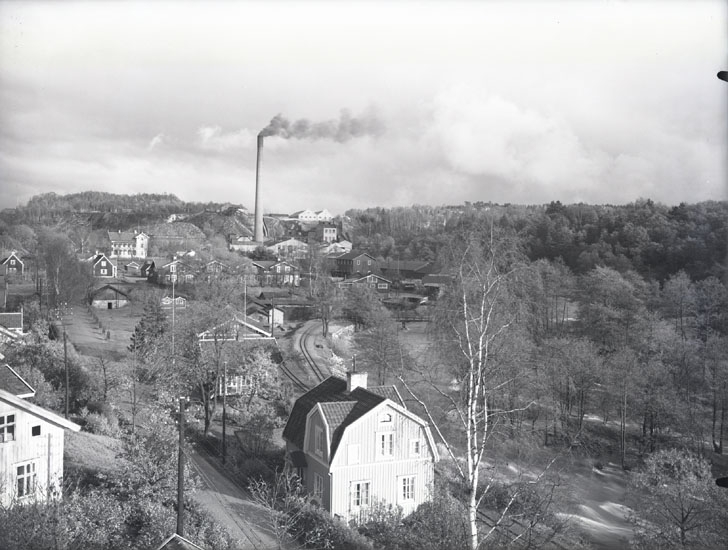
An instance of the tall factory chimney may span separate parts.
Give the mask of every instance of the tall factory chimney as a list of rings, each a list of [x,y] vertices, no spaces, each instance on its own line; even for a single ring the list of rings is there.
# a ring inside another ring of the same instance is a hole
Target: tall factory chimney
[[[263,243],[263,215],[261,201],[260,172],[261,166],[260,166],[263,147],[264,136],[259,134],[257,137],[257,148],[256,171],[255,200],[254,241]]]

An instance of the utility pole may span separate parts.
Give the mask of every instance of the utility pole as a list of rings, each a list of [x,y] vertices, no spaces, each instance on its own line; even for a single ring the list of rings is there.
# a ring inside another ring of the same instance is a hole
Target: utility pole
[[[175,364],[175,306],[176,308],[175,299],[175,289],[176,273],[171,273],[172,289],[172,333],[171,337],[172,351],[172,361],[173,367]]]
[[[68,367],[67,346],[67,336],[66,331],[65,324],[64,322],[63,332],[64,354],[65,385],[65,418],[68,419],[69,417],[69,371]]]
[[[184,448],[184,429],[185,419],[184,415],[185,399],[180,397],[179,402],[179,434],[178,457],[178,474],[177,497],[177,526],[176,533],[180,536],[184,536]]]
[[[224,364],[223,380],[222,413],[222,461],[223,465],[226,464],[226,405],[227,383],[227,361],[225,361]]]

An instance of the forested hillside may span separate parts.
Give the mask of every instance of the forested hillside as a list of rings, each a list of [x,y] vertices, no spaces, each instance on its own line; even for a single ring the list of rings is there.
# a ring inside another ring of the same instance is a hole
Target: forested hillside
[[[641,200],[627,205],[592,205],[584,204],[562,205],[559,201],[540,206],[502,205],[483,203],[439,207],[419,206],[392,208],[373,208],[347,211],[349,227],[355,238],[355,245],[378,257],[387,258],[434,260],[443,244],[445,232],[465,229],[491,219],[499,227],[512,229],[522,237],[530,260],[559,258],[575,273],[585,273],[600,264],[621,271],[632,269],[648,279],[661,282],[682,269],[694,279],[703,279],[709,276],[722,276],[728,242],[728,203],[715,201],[667,206],[648,200]]]

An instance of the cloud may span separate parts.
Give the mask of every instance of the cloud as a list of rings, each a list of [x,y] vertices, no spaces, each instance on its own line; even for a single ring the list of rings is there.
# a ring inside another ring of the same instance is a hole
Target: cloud
[[[490,175],[515,181],[530,182],[542,185],[552,185],[578,178],[592,179],[602,159],[599,153],[587,149],[573,130],[563,118],[520,106],[497,95],[465,87],[455,87],[435,96],[433,107],[431,136],[440,141],[445,160],[453,169],[471,175]]]
[[[203,126],[197,129],[197,143],[201,149],[222,152],[249,148],[253,146],[255,137],[246,127],[236,132],[224,132],[220,126],[214,126]]]
[[[149,143],[147,150],[150,151],[154,149],[156,147],[162,145],[165,141],[165,135],[162,133],[158,133],[160,134],[155,135]]]

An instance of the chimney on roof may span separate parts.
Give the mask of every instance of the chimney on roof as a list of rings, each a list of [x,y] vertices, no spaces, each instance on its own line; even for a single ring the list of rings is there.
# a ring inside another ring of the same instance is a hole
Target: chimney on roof
[[[347,392],[349,393],[359,387],[366,389],[367,387],[367,372],[347,372]]]

